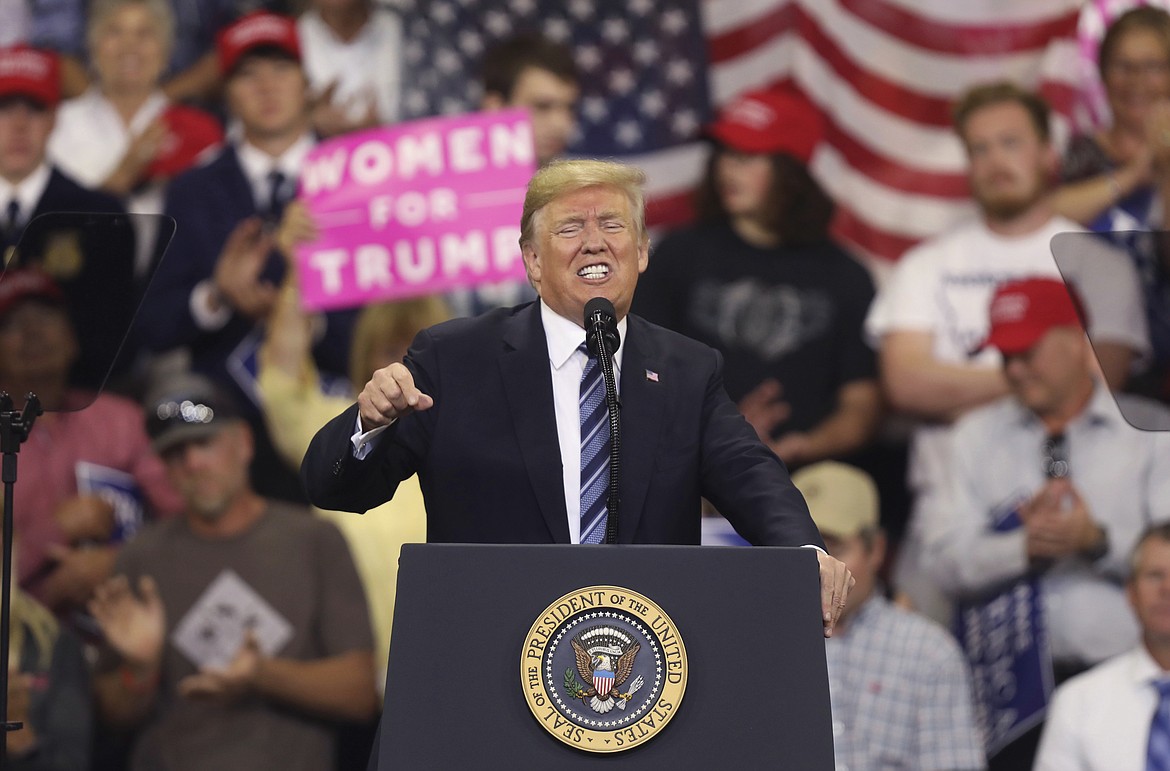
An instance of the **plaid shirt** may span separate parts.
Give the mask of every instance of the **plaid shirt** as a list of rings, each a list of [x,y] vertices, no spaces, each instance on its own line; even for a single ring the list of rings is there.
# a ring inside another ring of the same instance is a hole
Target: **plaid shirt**
[[[944,630],[925,618],[896,607],[877,593],[860,608],[842,632],[826,641],[837,771],[865,771],[882,769],[965,770],[986,768],[981,739],[975,721],[969,674],[955,640]]]

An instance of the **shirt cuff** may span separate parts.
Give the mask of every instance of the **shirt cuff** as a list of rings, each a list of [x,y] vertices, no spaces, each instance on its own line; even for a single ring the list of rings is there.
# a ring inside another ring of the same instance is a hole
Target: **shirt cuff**
[[[805,544],[799,548],[809,548],[814,549],[823,554],[828,554],[822,547],[812,544]]]
[[[218,299],[219,308],[212,310],[213,299],[219,295],[212,281],[206,279],[196,284],[189,297],[189,309],[196,326],[203,331],[216,331],[224,327],[230,319],[232,314],[232,309],[222,298]]]
[[[363,432],[360,413],[355,420],[355,431],[351,438],[351,443],[353,450],[353,457],[358,460],[364,460],[376,445],[379,437],[394,421],[385,425]]]

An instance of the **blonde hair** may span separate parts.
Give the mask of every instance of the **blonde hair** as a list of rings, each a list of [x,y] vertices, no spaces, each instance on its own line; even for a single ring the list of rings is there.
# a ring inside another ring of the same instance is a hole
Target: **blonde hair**
[[[11,603],[11,619],[9,643],[9,659],[13,669],[19,669],[26,639],[30,639],[38,652],[37,669],[43,671],[50,669],[54,649],[59,632],[59,624],[50,611],[23,591],[17,589],[12,592]]]
[[[90,8],[87,26],[87,43],[92,54],[100,27],[107,22],[112,15],[123,7],[134,6],[143,7],[153,15],[158,23],[163,39],[165,50],[169,53],[174,49],[176,22],[175,15],[168,0],[93,0]]]
[[[637,238],[640,243],[646,240],[643,186],[645,182],[645,174],[635,167],[611,161],[582,159],[553,161],[536,172],[528,184],[521,220],[520,244],[522,248],[532,243],[535,237],[533,219],[538,212],[555,199],[582,189],[601,186],[617,188],[623,192],[629,200]]]
[[[349,374],[354,388],[358,389],[370,379],[369,361],[371,352],[377,347],[386,343],[409,343],[419,331],[447,320],[453,315],[442,297],[432,295],[394,302],[373,304],[363,308],[355,324],[350,350],[349,363]]]

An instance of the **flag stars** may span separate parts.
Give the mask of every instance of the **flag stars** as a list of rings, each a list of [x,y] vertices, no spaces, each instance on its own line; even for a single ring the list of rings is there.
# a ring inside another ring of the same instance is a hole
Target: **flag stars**
[[[450,3],[446,2],[436,2],[431,4],[431,16],[433,20],[442,25],[446,26],[455,22],[457,17],[456,11]]]
[[[413,115],[420,115],[427,112],[428,102],[426,95],[422,91],[412,89],[407,92],[404,98],[404,106],[408,114]]]
[[[521,16],[533,14],[536,10],[536,3],[532,0],[510,0],[509,5],[513,12]]]
[[[628,0],[627,7],[635,14],[639,16],[646,16],[653,8],[653,0]]]
[[[661,92],[657,90],[651,90],[644,93],[641,97],[639,104],[640,109],[643,114],[651,118],[656,118],[660,116],[666,108],[666,101]]]
[[[668,64],[666,70],[666,78],[670,83],[680,86],[684,86],[688,84],[693,80],[694,74],[691,66],[685,59],[673,59]]]
[[[406,61],[412,64],[417,64],[422,61],[425,52],[422,44],[417,39],[409,41],[404,49],[404,54]]]
[[[642,138],[642,133],[641,129],[636,121],[627,120],[619,122],[615,132],[615,140],[620,144],[626,147],[632,147],[638,143]]]
[[[553,17],[544,22],[544,32],[546,36],[555,41],[564,43],[569,41],[571,37],[572,28],[568,21],[560,17]]]
[[[489,12],[484,17],[484,26],[493,36],[500,37],[504,37],[511,31],[512,27],[511,21],[506,13],[497,10]]]
[[[641,40],[634,44],[633,51],[633,57],[636,62],[643,66],[649,66],[653,64],[658,60],[660,52],[657,43],[653,40]]]
[[[623,43],[629,38],[629,30],[625,22],[620,19],[606,19],[602,24],[602,29],[601,36],[609,43],[616,45]]]
[[[609,78],[610,89],[620,95],[625,95],[631,92],[636,85],[636,80],[633,72],[625,68],[614,69]]]
[[[672,9],[663,13],[661,19],[661,28],[670,35],[677,35],[686,29],[688,24],[686,13],[678,9]]]
[[[598,47],[591,45],[583,45],[578,48],[575,58],[577,65],[583,70],[587,72],[591,72],[599,68],[602,63],[602,56]]]
[[[483,50],[484,46],[482,37],[478,33],[473,30],[464,30],[459,36],[459,47],[461,51],[470,56],[478,56]]]
[[[572,0],[569,4],[569,13],[579,21],[583,22],[591,19],[595,14],[594,3],[590,0]]]
[[[671,122],[671,128],[675,136],[682,138],[691,138],[699,127],[699,122],[692,110],[682,110],[675,114]]]
[[[595,123],[599,123],[608,117],[608,109],[605,99],[600,97],[592,96],[582,100],[581,113],[589,120]]]
[[[449,49],[443,49],[437,53],[434,59],[435,65],[438,70],[443,73],[449,75],[459,72],[462,68],[462,62],[459,56],[453,51]]]

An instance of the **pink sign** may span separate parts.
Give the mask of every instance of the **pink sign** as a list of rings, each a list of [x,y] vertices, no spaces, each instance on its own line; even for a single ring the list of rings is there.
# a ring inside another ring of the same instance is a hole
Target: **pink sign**
[[[297,250],[302,301],[307,309],[324,310],[445,291],[458,287],[525,278],[519,244],[519,224],[526,186],[534,170],[534,152],[530,120],[526,111],[512,110],[422,120],[356,133],[321,143],[307,156],[299,190],[320,230],[320,239]]]

